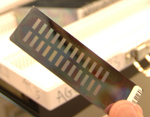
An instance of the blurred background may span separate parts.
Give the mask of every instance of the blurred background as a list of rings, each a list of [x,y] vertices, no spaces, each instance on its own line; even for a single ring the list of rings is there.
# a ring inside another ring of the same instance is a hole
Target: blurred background
[[[149,91],[150,87],[150,18],[150,0],[23,0],[0,0],[0,117],[34,117],[32,116],[40,117],[85,117],[104,117],[108,116],[102,110],[91,104],[70,87],[58,78],[51,77],[48,71],[44,67],[40,65],[33,59],[9,41],[9,37],[33,6],[37,7],[41,11],[70,33],[94,52],[105,60],[124,75],[136,84],[138,84],[144,91],[138,103],[142,108],[144,112],[144,117],[149,117],[150,113],[150,95]],[[42,76],[43,80],[40,80]]]

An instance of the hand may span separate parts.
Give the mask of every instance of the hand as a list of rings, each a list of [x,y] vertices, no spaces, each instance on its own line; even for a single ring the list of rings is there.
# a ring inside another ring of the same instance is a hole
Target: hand
[[[143,115],[143,111],[142,109],[139,105],[135,104],[134,104],[131,102],[124,100],[120,100],[122,101],[119,101],[109,106],[110,107],[105,110],[105,111],[108,115],[109,113],[109,117],[144,117]]]

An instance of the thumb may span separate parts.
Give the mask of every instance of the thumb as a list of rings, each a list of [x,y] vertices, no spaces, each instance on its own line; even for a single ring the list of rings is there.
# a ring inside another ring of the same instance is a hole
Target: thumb
[[[124,100],[120,101],[119,101],[114,104],[111,108],[109,113],[109,117],[144,117],[143,114],[142,108],[138,105],[136,104],[132,104],[134,103]]]

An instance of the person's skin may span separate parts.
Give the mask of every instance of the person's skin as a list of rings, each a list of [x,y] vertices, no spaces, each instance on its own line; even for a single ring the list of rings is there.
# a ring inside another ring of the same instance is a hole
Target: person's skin
[[[108,117],[144,117],[143,115],[143,111],[141,107],[139,105],[135,104],[134,104],[131,102],[124,100],[120,100],[122,101],[119,101],[113,104],[109,107],[110,108],[104,111],[110,116]]]

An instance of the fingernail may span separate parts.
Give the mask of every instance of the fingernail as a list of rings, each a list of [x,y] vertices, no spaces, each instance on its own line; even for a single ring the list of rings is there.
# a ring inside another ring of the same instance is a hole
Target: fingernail
[[[114,103],[113,103],[109,105],[104,111],[106,114],[109,114],[109,112]]]
[[[117,109],[117,111],[115,113],[115,117],[140,117],[136,110],[133,106],[126,104],[122,105]]]

